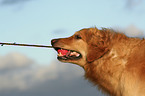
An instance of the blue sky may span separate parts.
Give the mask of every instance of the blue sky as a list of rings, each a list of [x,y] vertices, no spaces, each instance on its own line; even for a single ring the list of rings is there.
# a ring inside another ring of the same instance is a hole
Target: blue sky
[[[20,43],[41,44],[50,45],[50,41],[54,38],[58,38],[67,37],[73,34],[74,32],[79,30],[83,28],[86,28],[95,26],[99,28],[104,27],[112,27],[125,28],[131,25],[135,26],[139,29],[145,31],[145,1],[141,0],[70,0],[26,0],[28,1],[22,0],[12,0],[17,2],[10,3],[10,2],[3,3],[2,4],[3,0],[1,0],[0,11],[0,41],[3,42],[15,42]],[[4,55],[9,53],[10,52],[18,52],[22,53],[31,58],[35,61],[42,64],[48,64],[54,60],[56,60],[56,52],[52,49],[35,48],[17,47],[12,47],[2,46],[4,47],[0,47],[0,55]],[[13,1],[11,0],[4,0],[7,1]]]

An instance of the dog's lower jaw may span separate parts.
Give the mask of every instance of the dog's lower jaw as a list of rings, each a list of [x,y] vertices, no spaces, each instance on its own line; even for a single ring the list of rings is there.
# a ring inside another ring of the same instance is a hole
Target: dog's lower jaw
[[[87,59],[84,59],[83,57],[77,60],[65,60],[57,59],[61,62],[67,63],[71,63],[79,66],[83,68],[84,68],[85,64],[87,63],[86,60]]]

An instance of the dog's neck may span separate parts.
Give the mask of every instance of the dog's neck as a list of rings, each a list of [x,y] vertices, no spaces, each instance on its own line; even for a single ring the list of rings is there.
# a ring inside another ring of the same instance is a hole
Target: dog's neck
[[[123,58],[118,61],[118,58],[121,58],[113,48],[112,50],[103,57],[97,60],[90,64],[85,65],[84,68],[86,73],[85,75],[86,79],[87,79],[91,81],[96,85],[98,85],[99,88],[103,89],[103,91],[113,95],[114,93],[116,94],[120,94],[117,91],[118,84],[120,77],[121,79],[121,74],[127,61],[124,59]]]
[[[125,39],[114,39],[113,43],[114,43],[109,52],[102,57],[89,64],[86,64],[84,67],[84,69],[86,73],[85,75],[86,79],[90,80],[90,81],[94,82],[95,85],[97,85],[106,92],[113,95],[114,96],[120,96],[120,87],[119,83],[122,77],[122,75],[125,69],[129,55],[131,54],[133,49],[141,40],[139,39],[127,38],[123,38]],[[134,43],[134,40],[138,42]]]

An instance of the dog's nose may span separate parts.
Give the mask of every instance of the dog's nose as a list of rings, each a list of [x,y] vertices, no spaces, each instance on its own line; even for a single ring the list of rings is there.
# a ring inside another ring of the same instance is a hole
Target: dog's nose
[[[53,45],[59,40],[55,39],[52,39],[51,41],[51,45]]]

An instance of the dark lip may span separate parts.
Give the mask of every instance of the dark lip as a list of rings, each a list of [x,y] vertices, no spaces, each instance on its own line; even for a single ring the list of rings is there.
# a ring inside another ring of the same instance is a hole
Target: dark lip
[[[59,57],[58,55],[57,59],[60,60],[80,60],[78,59],[82,58],[81,53],[80,56],[76,58],[71,57],[71,58]]]
[[[60,60],[77,60],[81,58],[82,58],[82,56],[80,52],[74,50],[62,48],[60,47],[52,47],[57,51],[59,49],[70,50],[72,52],[76,52],[80,54],[80,56],[75,58],[76,57],[72,57],[68,59],[65,59],[65,57],[62,57],[58,56],[57,59]]]

